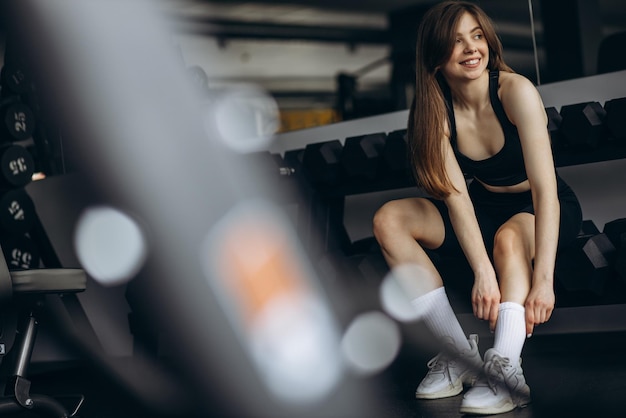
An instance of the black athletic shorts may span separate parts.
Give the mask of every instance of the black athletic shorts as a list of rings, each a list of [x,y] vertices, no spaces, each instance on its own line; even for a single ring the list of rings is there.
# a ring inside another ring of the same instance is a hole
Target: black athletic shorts
[[[513,193],[496,193],[489,191],[478,181],[472,181],[469,186],[469,193],[475,209],[476,215],[489,256],[493,254],[493,241],[498,228],[515,214],[524,212],[534,214],[534,210],[531,192]],[[572,242],[579,232],[582,224],[582,210],[576,195],[570,187],[557,175],[557,187],[560,206],[560,223],[558,244],[559,248]],[[443,218],[445,226],[445,238],[443,244],[433,252],[444,256],[455,256],[464,255],[454,232],[449,216],[447,207],[443,201],[434,199],[429,199],[435,204]]]

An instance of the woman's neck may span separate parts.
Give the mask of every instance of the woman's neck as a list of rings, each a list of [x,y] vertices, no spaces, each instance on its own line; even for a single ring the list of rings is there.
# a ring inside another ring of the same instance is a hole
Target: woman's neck
[[[457,80],[447,81],[450,87],[453,102],[455,107],[469,109],[480,109],[489,104],[489,72],[487,69],[479,78],[472,80]]]

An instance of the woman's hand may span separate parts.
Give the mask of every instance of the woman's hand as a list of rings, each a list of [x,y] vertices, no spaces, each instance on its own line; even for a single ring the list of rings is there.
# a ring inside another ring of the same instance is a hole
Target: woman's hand
[[[551,316],[555,305],[555,295],[553,285],[550,281],[534,281],[525,303],[526,321],[526,328],[527,336],[532,335],[535,325],[547,322]]]
[[[493,333],[495,329],[501,296],[499,288],[493,269],[489,274],[483,275],[476,275],[472,292],[472,302],[473,312],[476,317],[483,320],[488,320],[490,329]]]

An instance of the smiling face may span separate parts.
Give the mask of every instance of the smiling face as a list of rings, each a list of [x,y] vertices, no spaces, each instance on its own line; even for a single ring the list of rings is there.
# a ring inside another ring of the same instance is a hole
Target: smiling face
[[[489,47],[484,35],[483,30],[473,15],[467,12],[460,18],[457,28],[455,40],[452,52],[448,61],[439,69],[447,80],[458,79],[476,79],[485,71],[489,63]]]

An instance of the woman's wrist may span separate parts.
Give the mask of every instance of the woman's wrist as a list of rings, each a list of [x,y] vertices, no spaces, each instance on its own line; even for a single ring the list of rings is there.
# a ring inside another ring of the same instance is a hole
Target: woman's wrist
[[[533,274],[532,279],[532,285],[543,284],[552,286],[553,284],[554,279],[554,275],[549,273],[543,273],[535,271]]]
[[[474,275],[477,280],[483,278],[495,277],[495,273],[492,265],[489,261],[488,263],[483,263],[478,265],[473,269]]]

